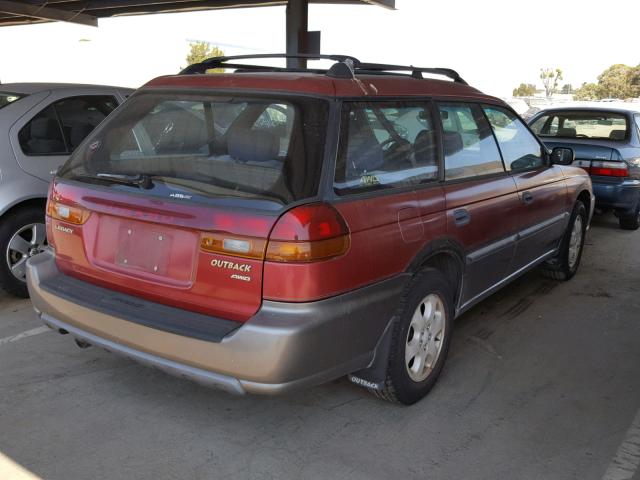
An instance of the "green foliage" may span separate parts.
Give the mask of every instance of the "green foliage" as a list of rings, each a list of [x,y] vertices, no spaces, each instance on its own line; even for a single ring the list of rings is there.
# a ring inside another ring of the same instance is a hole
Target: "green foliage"
[[[542,80],[545,91],[546,97],[549,98],[555,93],[556,93],[559,81],[563,79],[562,70],[559,68],[554,69],[548,68],[544,68],[540,70],[540,79]]]
[[[513,97],[524,97],[535,96],[536,88],[535,84],[529,84],[521,83],[518,87],[513,90]]]
[[[221,49],[206,42],[197,42],[193,43],[190,43],[190,50],[186,58],[187,64],[190,65],[201,62],[211,57],[224,56],[224,53]],[[224,72],[224,69],[211,69],[206,71],[209,73],[220,73]]]
[[[626,99],[640,96],[640,65],[633,67],[622,64],[615,64],[605,70],[602,74],[598,76],[598,83],[585,83],[582,87],[575,91],[575,99],[580,100],[597,100],[607,98]]]
[[[574,91],[574,100],[588,101],[593,100],[597,100],[605,97],[601,95],[601,90],[598,84],[585,82],[582,86]]]
[[[634,89],[631,84],[631,78],[635,69],[629,66],[622,64],[615,64],[610,67],[601,74],[598,78],[598,83],[604,95],[609,98],[614,98],[623,99],[635,96]]]

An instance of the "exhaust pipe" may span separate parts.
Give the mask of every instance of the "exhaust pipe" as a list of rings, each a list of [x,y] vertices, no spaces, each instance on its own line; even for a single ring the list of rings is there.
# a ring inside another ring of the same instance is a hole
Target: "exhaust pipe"
[[[76,345],[80,348],[82,349],[86,349],[92,346],[93,345],[83,340],[77,339],[76,337],[75,341]]]

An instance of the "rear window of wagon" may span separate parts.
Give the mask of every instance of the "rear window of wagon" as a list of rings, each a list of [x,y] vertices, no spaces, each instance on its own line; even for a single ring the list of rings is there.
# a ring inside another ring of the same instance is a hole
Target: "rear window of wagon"
[[[120,112],[106,122],[72,156],[59,173],[60,178],[105,185],[115,189],[135,189],[138,194],[185,199],[204,200],[223,197],[263,200],[283,205],[317,195],[327,126],[328,104],[325,100],[282,96],[236,96],[152,93],[142,93],[130,98]],[[147,177],[147,188],[110,181],[114,176],[125,178]]]

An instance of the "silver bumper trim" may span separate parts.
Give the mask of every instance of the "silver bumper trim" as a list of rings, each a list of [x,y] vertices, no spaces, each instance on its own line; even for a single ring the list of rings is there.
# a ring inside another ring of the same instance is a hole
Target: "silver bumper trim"
[[[55,330],[64,330],[75,338],[133,360],[147,366],[159,369],[174,376],[189,379],[205,386],[218,388],[236,394],[242,394],[246,393],[238,379],[182,364],[128,347],[100,337],[58,320],[46,314],[42,313],[40,317],[45,324]]]

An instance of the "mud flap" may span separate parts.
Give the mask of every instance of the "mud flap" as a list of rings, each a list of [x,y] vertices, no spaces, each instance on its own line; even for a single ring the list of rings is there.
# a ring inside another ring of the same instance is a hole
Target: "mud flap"
[[[393,327],[396,317],[393,317],[389,322],[380,338],[376,347],[373,360],[368,367],[348,375],[349,380],[353,383],[359,386],[375,390],[382,390],[384,385],[387,374],[388,361],[392,337]]]

